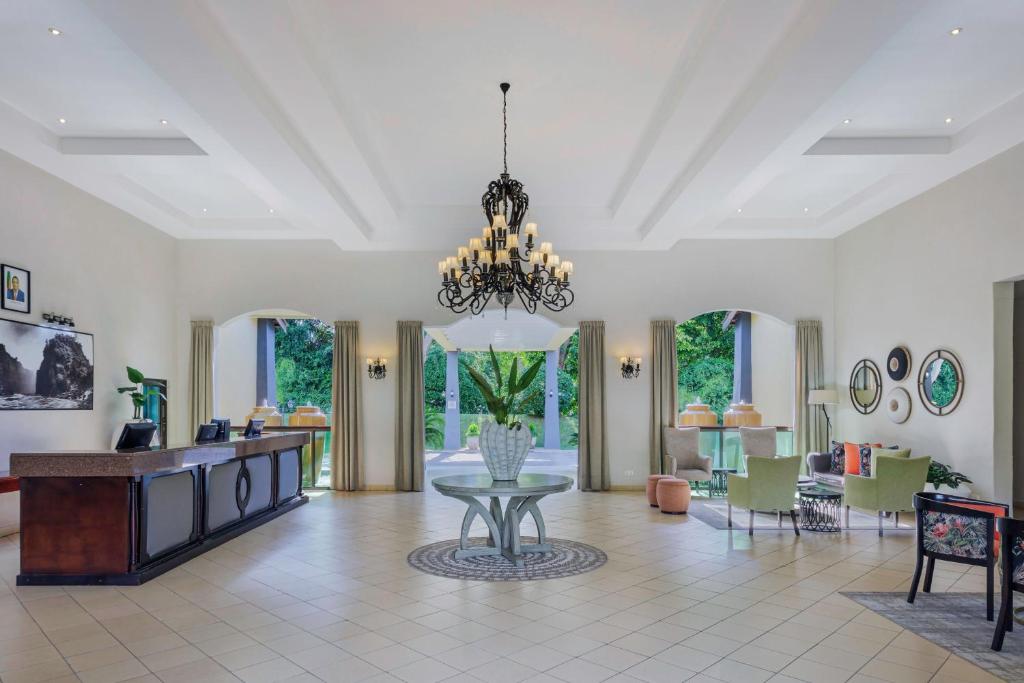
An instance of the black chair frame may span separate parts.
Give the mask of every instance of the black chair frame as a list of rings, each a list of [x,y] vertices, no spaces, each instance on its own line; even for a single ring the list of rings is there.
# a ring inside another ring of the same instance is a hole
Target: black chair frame
[[[986,619],[992,622],[994,618],[994,573],[995,569],[994,536],[997,518],[994,513],[962,507],[956,503],[1002,507],[1005,515],[1009,515],[1009,507],[1002,504],[933,492],[922,492],[914,495],[913,503],[917,519],[917,553],[915,569],[907,601],[912,604],[916,597],[925,557],[928,558],[923,587],[924,593],[931,593],[931,588],[935,561],[939,560],[976,566],[985,566],[986,570]],[[924,543],[924,516],[926,512],[935,512],[984,519],[986,523],[987,551],[984,558],[972,558],[926,550]]]
[[[1013,610],[1013,591],[1019,591],[1024,592],[1024,584],[1014,581],[1013,547],[1018,538],[1024,537],[1024,521],[1011,518],[1001,518],[996,520],[996,528],[1001,537],[1000,544],[1000,565],[1002,570],[1001,587],[1001,604],[991,649],[997,651],[1002,649],[1005,632],[1013,630],[1014,615]]]

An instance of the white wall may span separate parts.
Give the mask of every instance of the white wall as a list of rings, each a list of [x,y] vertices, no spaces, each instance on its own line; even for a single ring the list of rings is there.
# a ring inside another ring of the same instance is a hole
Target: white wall
[[[216,328],[214,370],[215,417],[230,418],[233,425],[245,424],[245,417],[251,413],[256,404],[256,367],[257,319],[245,315]]]
[[[764,425],[793,426],[794,416],[795,342],[795,327],[767,316],[755,314],[751,315],[751,350],[752,400],[762,416]]]
[[[71,315],[80,331],[94,333],[95,385],[93,411],[0,411],[0,470],[7,470],[10,452],[60,449],[107,448],[116,423],[132,416],[131,401],[114,390],[126,383],[125,365],[133,365],[152,377],[176,378],[176,316],[173,284],[176,265],[176,241],[132,217],[9,155],[0,151],[0,261],[31,270],[31,315],[2,311],[0,317],[41,324],[43,311]],[[171,383],[171,400],[185,396],[184,385]]]
[[[995,396],[1003,393],[1013,367],[996,367],[997,349],[1005,348],[1011,324],[1005,318],[1006,302],[994,300],[994,283],[1024,277],[1024,229],[1020,199],[1024,193],[1024,146],[1018,146],[849,232],[836,241],[836,356],[840,381],[845,384],[855,361],[866,356],[883,368],[883,392],[887,392],[895,385],[884,372],[884,361],[890,348],[902,343],[912,351],[912,375],[901,384],[912,394],[913,408],[910,420],[899,426],[889,421],[882,406],[873,415],[861,416],[852,409],[843,391],[837,435],[848,440],[877,440],[912,447],[916,454],[931,456],[971,476],[976,494],[1010,502],[1013,477],[1009,439],[997,431],[997,421],[1009,407]],[[916,385],[919,363],[928,352],[941,346],[957,353],[967,374],[962,405],[948,417],[933,417],[920,405]]]
[[[823,320],[827,366],[831,369],[833,292],[832,287],[833,242],[822,240],[717,241],[699,240],[683,242],[668,252],[579,252],[571,255],[576,265],[576,304],[562,314],[545,314],[564,326],[574,326],[581,320],[606,320],[607,382],[611,471],[614,485],[642,484],[648,472],[650,376],[643,372],[637,380],[623,380],[616,368],[619,355],[650,356],[649,320],[670,317],[680,321],[706,311],[738,308],[762,312],[791,324],[797,319],[814,318]],[[436,304],[436,262],[442,255],[427,253],[344,253],[328,242],[245,241],[187,241],[179,243],[179,383],[188,366],[188,320],[211,319],[218,324],[252,311],[274,308],[298,309],[326,321],[353,319],[361,321],[362,356],[396,357],[395,320],[421,320],[426,325],[446,325],[457,318]],[[368,483],[375,486],[393,485],[393,425],[395,385],[391,374],[383,381],[363,380]],[[175,406],[177,435],[184,429],[185,404]]]

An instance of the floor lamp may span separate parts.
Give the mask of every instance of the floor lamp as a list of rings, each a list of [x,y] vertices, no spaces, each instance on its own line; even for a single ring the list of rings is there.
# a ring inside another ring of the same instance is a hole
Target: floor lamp
[[[807,403],[810,405],[819,405],[825,417],[827,426],[827,431],[826,448],[831,448],[831,424],[825,405],[838,405],[838,392],[835,390],[818,389],[809,391]]]

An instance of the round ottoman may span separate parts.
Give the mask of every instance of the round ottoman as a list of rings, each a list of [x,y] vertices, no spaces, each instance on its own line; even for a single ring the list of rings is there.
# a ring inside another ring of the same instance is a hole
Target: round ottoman
[[[656,499],[662,513],[669,514],[686,514],[691,498],[691,488],[689,482],[681,479],[670,478],[659,480],[656,485]]]
[[[673,479],[673,475],[657,474],[648,476],[646,487],[646,493],[648,501],[651,507],[658,507],[658,504],[656,496],[656,487],[659,480],[664,479]]]

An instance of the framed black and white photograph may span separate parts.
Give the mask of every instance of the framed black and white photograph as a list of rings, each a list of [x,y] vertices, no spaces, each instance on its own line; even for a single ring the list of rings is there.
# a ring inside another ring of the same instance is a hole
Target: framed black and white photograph
[[[3,294],[0,304],[3,309],[23,313],[30,313],[31,307],[30,271],[7,264],[0,264],[0,276],[3,282]]]
[[[93,406],[94,384],[94,353],[93,334],[10,320],[0,319],[0,410],[91,410]]]

